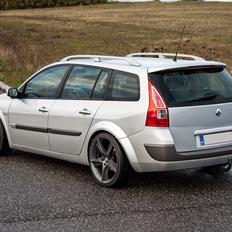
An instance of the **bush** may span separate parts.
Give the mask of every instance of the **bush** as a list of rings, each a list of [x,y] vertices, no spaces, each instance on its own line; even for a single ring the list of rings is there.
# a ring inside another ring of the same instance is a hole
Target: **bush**
[[[86,5],[100,3],[104,3],[108,0],[0,0],[0,10],[13,9],[17,9],[34,8],[45,7],[64,6],[72,6],[81,4]]]

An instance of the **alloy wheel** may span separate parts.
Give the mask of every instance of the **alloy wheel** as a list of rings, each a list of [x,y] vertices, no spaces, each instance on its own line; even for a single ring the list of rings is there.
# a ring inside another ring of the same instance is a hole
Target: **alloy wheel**
[[[119,164],[118,153],[117,148],[114,143],[113,141],[112,141],[103,134],[104,135],[99,135],[93,140],[92,149],[90,149],[89,159],[90,163],[91,169],[96,179],[100,182],[104,184],[110,183],[113,180],[117,173]]]

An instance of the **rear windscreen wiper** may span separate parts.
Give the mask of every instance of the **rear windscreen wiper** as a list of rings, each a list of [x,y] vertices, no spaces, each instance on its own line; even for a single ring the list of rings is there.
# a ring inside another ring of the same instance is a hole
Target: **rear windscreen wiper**
[[[218,93],[216,92],[209,92],[205,94],[205,95],[195,99],[188,101],[191,102],[200,101],[204,100],[208,100],[216,98],[218,95]]]

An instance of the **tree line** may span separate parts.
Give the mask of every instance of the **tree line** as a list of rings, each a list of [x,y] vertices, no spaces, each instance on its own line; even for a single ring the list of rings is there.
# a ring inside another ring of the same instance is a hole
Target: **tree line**
[[[47,7],[64,6],[72,6],[82,4],[82,5],[86,5],[100,3],[104,3],[108,0],[0,0],[0,10],[15,9],[37,8]]]

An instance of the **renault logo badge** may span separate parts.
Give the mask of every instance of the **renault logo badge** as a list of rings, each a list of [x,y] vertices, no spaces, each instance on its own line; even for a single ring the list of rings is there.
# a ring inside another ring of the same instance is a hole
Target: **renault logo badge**
[[[216,110],[216,116],[219,117],[221,116],[222,112],[219,108]]]

